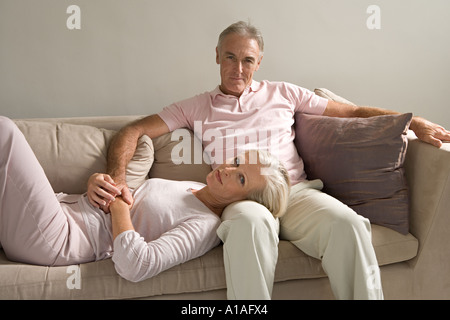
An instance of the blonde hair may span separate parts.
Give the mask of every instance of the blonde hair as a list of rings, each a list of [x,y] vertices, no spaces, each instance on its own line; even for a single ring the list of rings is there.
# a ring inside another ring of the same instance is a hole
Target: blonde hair
[[[263,188],[254,190],[248,195],[247,199],[255,201],[263,205],[271,212],[274,217],[281,217],[286,212],[290,190],[290,181],[288,172],[282,163],[274,156],[267,151],[261,150],[252,150],[258,153],[258,160],[262,167],[261,169],[261,173],[265,178],[266,184]]]

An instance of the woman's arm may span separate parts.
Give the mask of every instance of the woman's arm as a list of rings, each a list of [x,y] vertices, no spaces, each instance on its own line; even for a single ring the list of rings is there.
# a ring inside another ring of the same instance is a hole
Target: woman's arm
[[[131,230],[134,231],[134,228],[131,221],[130,214],[130,206],[120,197],[116,197],[114,201],[111,202],[110,206],[110,210],[112,223],[112,227],[113,239],[114,239],[120,234],[125,231]]]
[[[189,219],[172,229],[166,232],[156,239],[147,243],[143,237],[135,231],[125,231],[116,236],[114,242],[114,253],[112,259],[118,274],[129,281],[136,282],[152,277],[174,266],[202,255],[220,243],[216,231],[221,221],[213,214]]]
[[[114,136],[108,149],[107,164],[107,173],[115,183],[108,180],[91,179],[88,184],[88,198],[91,203],[95,203],[106,212],[102,202],[110,198],[103,195],[105,190],[114,196],[117,194],[116,190],[119,190],[122,196],[127,203],[131,204],[132,200],[132,196],[126,184],[126,168],[128,164],[135,152],[138,140],[143,134],[153,138],[169,132],[169,129],[163,120],[157,115],[151,115],[136,121],[124,127]]]

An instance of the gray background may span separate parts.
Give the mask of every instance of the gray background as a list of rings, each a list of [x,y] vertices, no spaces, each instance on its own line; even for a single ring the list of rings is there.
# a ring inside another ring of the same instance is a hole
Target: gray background
[[[423,116],[450,128],[450,116],[447,99],[450,81],[450,18],[450,0],[393,0],[375,1],[353,0],[182,0],[0,0],[0,114],[15,118],[121,115],[136,115],[156,113],[168,104],[214,88],[219,82],[219,68],[215,62],[215,50],[218,34],[231,23],[240,20],[249,20],[261,29],[265,38],[265,53],[260,70],[255,75],[256,80],[284,80],[310,89],[325,87],[360,105],[370,105]],[[69,30],[66,25],[69,15],[65,10],[73,3],[81,8],[81,30]],[[365,24],[370,15],[366,10],[372,3],[381,9],[381,30],[369,30]]]

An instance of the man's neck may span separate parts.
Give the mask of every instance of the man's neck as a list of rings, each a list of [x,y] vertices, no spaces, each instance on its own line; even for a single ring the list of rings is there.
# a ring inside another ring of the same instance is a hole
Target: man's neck
[[[227,95],[232,95],[238,98],[242,95],[243,91],[239,93],[232,92],[225,89],[224,89],[222,85],[219,85],[219,88],[221,92]]]

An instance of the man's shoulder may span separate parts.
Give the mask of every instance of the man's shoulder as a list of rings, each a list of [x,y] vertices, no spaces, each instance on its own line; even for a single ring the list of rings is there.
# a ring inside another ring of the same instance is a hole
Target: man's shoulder
[[[263,89],[270,91],[276,91],[283,95],[290,95],[288,96],[302,94],[309,91],[309,90],[296,84],[290,82],[284,81],[275,81],[263,80],[258,83],[259,85],[259,90]]]
[[[209,104],[211,100],[211,93],[214,91],[209,91],[211,92],[205,92],[186,98],[174,103],[176,105],[180,107],[196,107],[201,106],[205,104]]]
[[[285,86],[302,87],[298,85],[291,82],[285,81],[278,81],[266,80],[262,80],[258,83],[261,85],[272,86],[276,86],[281,87]]]

